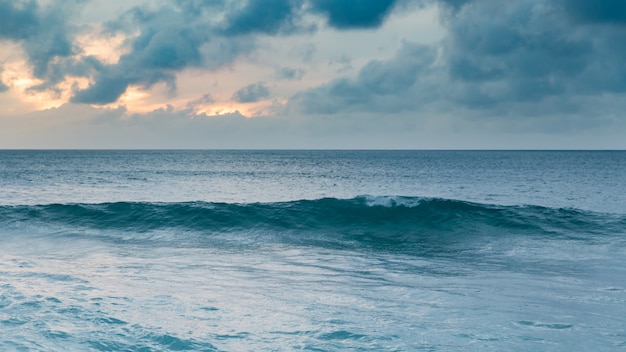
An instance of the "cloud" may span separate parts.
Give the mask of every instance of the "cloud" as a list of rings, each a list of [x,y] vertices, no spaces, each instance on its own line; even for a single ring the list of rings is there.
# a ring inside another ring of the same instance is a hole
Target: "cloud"
[[[587,22],[598,23],[605,23],[626,24],[626,3],[622,0],[604,0],[600,1],[596,0],[562,0],[562,5],[575,19]]]
[[[391,11],[398,1],[394,0],[311,0],[310,4],[313,12],[319,13],[327,17],[329,25],[335,28],[342,29],[365,28],[375,28],[380,26]]]
[[[399,1],[395,0],[267,0],[248,0],[244,7],[228,14],[223,32],[228,35],[241,35],[258,33],[265,34],[291,33],[311,29],[311,27],[304,24],[302,20],[308,14],[320,15],[326,18],[329,26],[340,30],[373,28],[380,27],[384,21]]]
[[[563,93],[569,84],[588,64],[592,45],[587,38],[572,35],[572,28],[563,20],[562,15],[551,7],[534,1],[521,0],[513,3],[497,3],[493,1],[476,1],[459,12],[449,26],[450,33],[446,41],[446,62],[449,67],[450,77],[453,81],[470,82],[485,87],[482,92],[490,98],[485,103],[515,100],[534,100],[551,95]],[[486,84],[495,84],[499,86],[498,91],[487,91]]]
[[[399,1],[391,0],[341,0],[337,1],[315,0],[247,0],[235,1],[213,0],[166,0],[159,5],[134,7],[118,18],[104,24],[103,36],[122,33],[129,38],[125,44],[126,53],[115,63],[104,63],[93,57],[83,56],[74,42],[79,31],[94,30],[97,26],[73,27],[84,6],[90,6],[86,0],[50,0],[44,3],[33,0],[0,0],[0,38],[19,42],[25,51],[35,76],[44,82],[29,89],[34,91],[58,90],[58,86],[68,76],[88,78],[91,83],[87,88],[75,88],[70,102],[103,105],[115,102],[134,84],[148,90],[158,83],[164,83],[173,94],[177,89],[177,74],[189,68],[217,70],[232,64],[238,59],[255,51],[259,35],[282,36],[303,33],[312,34],[315,29],[310,17],[321,16],[327,19],[327,25],[340,30],[379,27]],[[282,79],[299,80],[305,71],[287,68],[279,73]]]
[[[470,3],[475,0],[437,0],[441,3],[446,6],[455,10],[459,9],[463,6],[468,3]]]
[[[80,104],[66,104],[59,108],[30,113],[18,118],[0,119],[0,148],[143,148],[192,148],[196,149],[215,148],[304,148],[327,149],[364,148],[408,148],[413,149],[448,148],[491,148],[495,145],[502,148],[581,148],[600,148],[609,149],[622,148],[626,122],[618,118],[615,124],[594,125],[583,114],[568,118],[576,122],[564,126],[563,120],[557,117],[549,117],[540,119],[549,129],[535,130],[528,120],[491,121],[487,124],[480,124],[457,115],[422,117],[414,113],[392,114],[366,113],[348,114],[339,119],[330,115],[301,116],[297,115],[266,117],[247,119],[237,113],[211,117],[192,114],[189,110],[176,111],[167,107],[143,114],[132,114],[121,108],[115,109],[95,108]],[[625,111],[626,100],[610,99],[612,111]],[[575,123],[587,123],[586,129],[577,128]],[[440,119],[456,127],[451,129],[446,124],[441,127]],[[598,107],[584,103],[593,111]]]
[[[217,37],[214,33],[210,23],[202,18],[203,12],[192,12],[196,9],[192,3],[180,8],[163,7],[155,11],[138,8],[133,9],[127,16],[116,22],[110,23],[111,30],[137,31],[141,33],[129,43],[130,52],[121,56],[117,63],[95,67],[94,84],[83,90],[78,90],[71,101],[76,103],[105,104],[117,101],[130,85],[139,85],[148,89],[158,82],[164,82],[173,93],[176,89],[176,73],[188,68],[198,68],[217,69],[227,65],[241,55],[251,51],[255,46],[249,41],[244,40],[232,41]]]
[[[0,38],[8,39],[21,40],[31,37],[39,31],[40,21],[37,14],[38,8],[37,2],[33,0],[27,2],[25,1],[2,0],[0,3]]]
[[[328,65],[333,68],[338,73],[340,73],[348,71],[353,68],[352,63],[352,59],[345,55],[341,55],[343,56],[334,57],[330,58]]]
[[[96,57],[83,56],[74,41],[81,31],[98,30],[98,26],[75,27],[73,23],[86,2],[82,0],[12,1],[0,0],[0,40],[14,41],[23,48],[35,76],[44,82],[29,89],[55,91],[67,76],[87,78],[81,88],[73,87],[73,103],[104,105],[118,101],[131,86],[149,89],[163,83],[172,95],[176,93],[180,74],[187,70],[215,71],[233,67],[242,59],[249,60],[258,75],[243,83],[230,81],[238,88],[252,82],[274,78],[283,81],[276,84],[259,82],[242,88],[232,95],[231,100],[241,103],[258,102],[271,96],[268,86],[276,93],[293,94],[288,105],[289,111],[305,115],[325,115],[378,114],[387,118],[395,114],[410,114],[416,118],[428,115],[463,114],[471,118],[496,118],[507,122],[524,119],[539,124],[550,115],[553,121],[576,121],[576,127],[585,125],[575,116],[589,111],[582,103],[603,102],[595,119],[614,118],[606,98],[623,99],[626,92],[626,2],[619,0],[334,0],[166,0],[134,8],[104,25],[105,30],[93,36],[119,34],[127,38],[118,61],[101,62]],[[379,59],[364,58],[359,50],[344,52],[346,44],[328,43],[334,52],[328,53],[314,44],[315,28],[328,27],[319,33],[332,39],[345,37],[346,33],[336,35],[338,31],[371,30],[381,27],[389,20],[403,21],[401,11],[438,7],[441,26],[445,28],[445,37],[435,44],[420,44],[419,34],[407,25],[384,27],[382,31],[401,28],[387,48],[397,51],[375,53]],[[305,38],[293,51],[306,46],[305,61],[276,63],[256,54],[283,39],[280,45]],[[172,104],[182,109],[215,102],[210,94],[194,101]],[[317,61],[321,57],[331,58],[326,66]],[[0,82],[0,91],[8,90],[7,84]],[[310,88],[300,88],[312,82],[318,86]],[[193,94],[206,91],[206,85]]]
[[[362,68],[354,79],[340,78],[316,88],[295,95],[290,104],[305,113],[326,114],[361,111],[394,112],[406,111],[420,105],[427,97],[416,92],[424,84],[428,84],[429,77],[440,72],[435,72],[429,67],[435,62],[437,53],[435,49],[427,46],[411,43],[406,43],[393,59],[386,61],[372,60]]]
[[[425,46],[407,41],[394,58],[387,60],[374,60],[363,66],[355,78],[342,77],[295,95],[288,104],[302,113],[321,114],[341,114],[373,111],[383,113],[413,112],[424,113],[455,111],[471,116],[495,117],[503,119],[518,118],[530,119],[534,116],[558,115],[562,121],[586,109],[579,102],[581,97],[594,97],[599,100],[605,94],[626,94],[626,50],[622,44],[626,41],[624,27],[615,25],[615,19],[585,23],[573,20],[569,9],[560,6],[562,0],[518,0],[514,1],[474,0],[470,1],[443,1],[445,6],[454,7],[454,12],[444,11],[442,22],[446,27],[448,34],[442,41],[433,45]],[[595,6],[592,2],[572,1],[571,6]],[[621,11],[617,3],[607,2],[609,8]],[[604,16],[588,14],[593,18],[600,19]]]
[[[7,91],[10,88],[0,79],[0,93]],[[0,68],[0,77],[1,79],[1,75],[3,71],[3,67],[1,65]]]
[[[264,34],[276,34],[280,32],[288,32],[293,31],[297,28],[295,22],[296,12],[299,7],[300,1],[290,0],[249,0],[244,8],[232,12],[228,14],[225,27],[222,32],[227,35],[241,35],[261,33]]]
[[[276,78],[278,79],[289,80],[301,80],[305,73],[306,72],[302,69],[298,68],[298,69],[290,67],[283,67],[276,70]]]
[[[611,25],[600,26],[572,22],[567,9],[562,8],[557,1],[545,1],[523,0],[507,3],[484,0],[479,0],[465,7],[450,20],[449,35],[445,42],[445,58],[452,81],[470,84],[486,98],[486,104],[526,101],[540,101],[552,96],[593,95],[626,91],[626,67],[620,64],[626,59],[626,52],[620,44],[626,40],[626,32]],[[581,1],[567,2],[573,6]]]
[[[66,19],[78,5],[79,0],[72,0],[63,2],[53,1],[47,6],[41,7],[36,0],[29,0],[18,1],[10,0],[0,0],[0,39],[6,39],[20,42],[25,51],[32,66],[34,76],[38,78],[46,78],[51,68],[51,62],[57,58],[67,58],[75,53]]]
[[[197,113],[197,109],[207,105],[215,102],[215,100],[211,94],[209,93],[205,93],[199,98],[191,101],[186,104],[184,111],[186,111],[191,115],[195,113]]]
[[[302,0],[251,0],[234,4],[220,1],[188,2],[177,0],[174,4],[153,10],[136,7],[121,18],[107,24],[110,31],[122,31],[129,34],[140,33],[129,44],[130,51],[121,57],[117,63],[108,65],[92,65],[91,75],[94,83],[85,89],[77,91],[71,101],[75,103],[106,104],[117,101],[130,85],[138,85],[148,89],[163,81],[173,93],[176,89],[176,74],[187,68],[203,68],[216,70],[231,64],[237,59],[254,51],[257,34],[282,35],[300,32],[309,28],[301,24],[306,8]],[[392,4],[365,6],[358,1],[356,5],[346,2],[341,3],[344,9],[353,12],[350,19],[354,24],[341,24],[341,28],[365,26],[363,20],[357,18],[359,14],[366,17],[382,11],[376,22],[367,22],[368,27],[380,25],[384,16],[390,11]],[[311,11],[330,16],[340,16],[335,12],[342,9],[334,7],[328,3],[316,2]],[[282,78],[296,80],[302,77],[304,71],[287,68],[279,73]],[[260,99],[259,93],[267,93],[259,85],[257,91],[239,92],[243,100]],[[217,21],[210,18],[224,18]],[[331,19],[331,26],[336,23]]]
[[[188,106],[194,106],[200,104],[209,104],[215,102],[215,101],[211,94],[207,93],[200,98],[189,103]]]
[[[232,99],[233,100],[240,103],[250,103],[257,102],[266,98],[270,97],[270,92],[263,82],[253,84],[249,85],[237,91],[233,94]]]

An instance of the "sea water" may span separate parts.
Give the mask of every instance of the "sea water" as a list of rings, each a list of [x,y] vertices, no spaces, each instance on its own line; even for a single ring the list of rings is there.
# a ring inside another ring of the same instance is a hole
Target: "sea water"
[[[261,350],[464,351],[606,351],[626,349],[626,152],[450,151],[0,151],[0,351],[257,351]]]

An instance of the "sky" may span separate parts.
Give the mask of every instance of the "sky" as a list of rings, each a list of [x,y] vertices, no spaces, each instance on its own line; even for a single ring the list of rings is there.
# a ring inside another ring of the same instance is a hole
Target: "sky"
[[[626,149],[626,1],[618,0],[105,0],[0,0],[0,148],[115,149],[140,148],[313,149]]]

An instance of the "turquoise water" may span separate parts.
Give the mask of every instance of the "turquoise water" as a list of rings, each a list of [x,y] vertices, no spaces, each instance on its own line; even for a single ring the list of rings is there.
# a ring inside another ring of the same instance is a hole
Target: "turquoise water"
[[[392,351],[617,350],[626,348],[626,280],[626,152],[259,151],[0,151],[0,350],[60,351],[65,350],[121,351],[386,350]]]

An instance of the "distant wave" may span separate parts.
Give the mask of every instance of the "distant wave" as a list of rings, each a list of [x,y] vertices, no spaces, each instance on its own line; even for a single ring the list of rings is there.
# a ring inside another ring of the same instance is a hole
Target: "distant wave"
[[[570,209],[558,209],[535,206],[506,206],[474,203],[447,199],[408,197],[378,197],[363,196],[350,199],[329,198],[286,202],[239,204],[200,202],[166,203],[123,202],[98,204],[57,204],[29,206],[0,206],[0,228],[26,232],[36,228],[38,233],[70,234],[111,233],[135,234],[139,238],[146,234],[165,231],[171,234],[172,241],[192,236],[197,240],[223,234],[256,236],[258,241],[269,234],[275,240],[299,244],[324,243],[339,246],[361,245],[385,248],[412,248],[435,243],[448,243],[478,236],[564,236],[568,238],[585,238],[589,236],[625,234],[626,216],[609,215]]]

